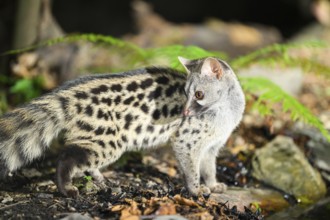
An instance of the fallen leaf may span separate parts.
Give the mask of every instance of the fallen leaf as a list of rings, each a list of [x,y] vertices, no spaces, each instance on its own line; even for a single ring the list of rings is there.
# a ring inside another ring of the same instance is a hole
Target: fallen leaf
[[[203,212],[197,213],[188,215],[187,218],[190,219],[208,220],[213,220],[214,218],[209,212],[205,211]]]
[[[113,212],[117,212],[123,210],[125,207],[125,205],[114,205],[116,206],[112,206],[110,210]]]
[[[160,204],[160,206],[156,212],[155,214],[158,215],[172,215],[176,214],[176,208],[175,204],[171,203],[162,203],[164,204]]]
[[[193,206],[198,207],[199,205],[195,202],[192,200],[185,198],[182,197],[178,194],[173,197],[175,201],[182,205]]]

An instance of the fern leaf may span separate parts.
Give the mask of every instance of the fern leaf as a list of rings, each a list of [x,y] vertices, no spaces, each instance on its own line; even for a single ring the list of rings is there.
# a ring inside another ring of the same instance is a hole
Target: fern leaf
[[[254,106],[256,108],[262,113],[271,114],[271,111],[267,111],[270,109],[277,103],[281,103],[283,112],[289,112],[293,121],[299,120],[305,122],[305,123],[315,127],[330,141],[330,134],[324,127],[320,120],[315,116],[305,107],[294,98],[285,92],[279,87],[270,81],[264,78],[257,78],[259,77],[252,78],[248,78],[240,77],[241,84],[245,92],[253,94],[258,96],[258,99]]]
[[[288,61],[290,58],[288,52],[290,49],[299,48],[324,48],[328,46],[329,45],[325,42],[321,41],[309,41],[305,42],[294,43],[282,44],[274,44],[270,46],[263,48],[260,49],[246,55],[238,57],[238,58],[232,60],[231,63],[232,67],[235,69],[246,67],[254,63],[258,63],[261,61],[265,61],[267,60],[269,62],[277,57],[278,58],[280,58],[276,60]]]

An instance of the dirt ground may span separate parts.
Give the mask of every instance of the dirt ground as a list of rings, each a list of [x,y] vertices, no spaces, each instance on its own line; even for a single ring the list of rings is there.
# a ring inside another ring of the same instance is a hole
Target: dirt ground
[[[0,200],[0,219],[60,219],[72,213],[79,213],[97,219],[139,219],[138,216],[144,216],[145,219],[151,219],[157,215],[172,215],[179,214],[190,219],[212,219],[213,216],[217,219],[262,219],[262,216],[247,209],[245,213],[238,212],[235,207],[229,207],[225,204],[221,204],[208,200],[208,196],[197,198],[193,198],[187,194],[182,185],[183,181],[179,176],[171,163],[160,162],[147,155],[143,160],[140,154],[132,154],[125,156],[127,160],[124,165],[116,164],[111,170],[107,170],[103,173],[106,178],[105,186],[97,186],[88,178],[81,178],[77,180],[76,185],[80,187],[80,196],[76,199],[66,198],[58,193],[55,185],[53,181],[54,175],[54,160],[50,158],[21,171],[5,183],[1,183]],[[227,177],[227,179],[233,181],[231,177]],[[145,163],[153,163],[153,165],[149,165]],[[223,175],[228,175],[222,172]]]

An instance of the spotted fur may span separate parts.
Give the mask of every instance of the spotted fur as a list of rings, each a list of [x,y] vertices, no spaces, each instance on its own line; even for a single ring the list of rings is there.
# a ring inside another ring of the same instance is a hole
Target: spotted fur
[[[153,67],[117,74],[103,74],[84,77],[68,82],[54,91],[34,100],[29,103],[6,114],[0,118],[0,172],[3,177],[38,158],[44,153],[53,139],[62,131],[65,137],[65,145],[58,161],[56,176],[58,189],[64,195],[74,197],[78,195],[78,190],[71,184],[73,176],[78,175],[87,171],[98,181],[104,179],[98,170],[117,160],[125,151],[138,150],[162,145],[170,141],[186,180],[187,187],[191,193],[197,194],[206,189],[221,191],[223,186],[215,181],[215,156],[232,131],[238,124],[241,119],[244,108],[244,96],[237,80],[229,66],[222,61],[216,60],[224,74],[220,80],[202,76],[203,63],[207,64],[209,58],[191,61],[180,59],[188,72],[188,75],[166,68],[159,68]],[[197,86],[214,87],[219,97],[213,97],[216,103],[205,105],[192,100],[192,91]],[[207,186],[201,186],[199,182],[201,176]],[[202,83],[206,85],[196,85]]]

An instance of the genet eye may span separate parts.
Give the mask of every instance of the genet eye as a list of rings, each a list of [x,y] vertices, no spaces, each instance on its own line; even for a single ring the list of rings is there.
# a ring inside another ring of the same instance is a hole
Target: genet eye
[[[204,93],[201,91],[196,91],[195,94],[196,99],[201,100],[204,98]]]

